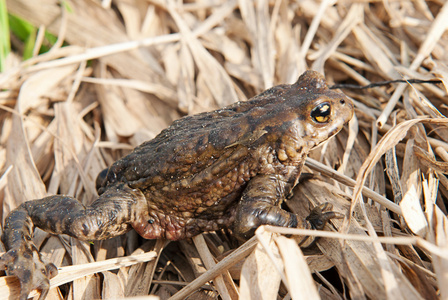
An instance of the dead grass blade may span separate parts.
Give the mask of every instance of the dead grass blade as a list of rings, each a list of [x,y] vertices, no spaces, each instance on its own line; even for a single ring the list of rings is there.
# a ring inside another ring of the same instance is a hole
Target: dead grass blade
[[[281,275],[283,272],[283,265],[279,256],[279,250],[272,239],[272,235],[266,232],[257,234],[257,236],[259,243],[255,249],[244,262],[241,272],[240,295],[241,299],[272,299],[276,297],[280,285]]]
[[[251,253],[257,244],[255,236],[253,237],[218,263],[213,267],[207,271],[170,298],[172,300],[183,299],[192,293],[206,282],[211,280],[221,273],[229,268]]]
[[[448,235],[447,219],[445,214],[441,212],[439,208],[435,206],[433,210],[433,215],[430,217],[432,221],[432,229],[434,233],[431,238],[435,240],[433,241],[442,248],[441,251],[447,251],[447,247],[448,243],[446,238]],[[438,285],[440,286],[441,298],[448,297],[448,289],[446,285],[448,282],[448,276],[446,271],[448,266],[448,256],[443,257],[443,256],[436,255],[433,257],[434,263],[434,268],[437,275]]]
[[[292,299],[320,299],[317,289],[309,270],[308,265],[302,252],[294,240],[279,236],[275,241],[285,264],[284,265],[288,289]]]
[[[348,177],[341,174],[325,165],[318,162],[310,158],[307,158],[306,163],[307,166],[328,176],[350,187],[356,187],[356,181]],[[366,196],[389,209],[390,210],[400,215],[402,214],[400,207],[381,195],[364,186],[362,188],[362,193]]]
[[[417,119],[405,121],[399,124],[389,131],[372,151],[368,158],[367,158],[360,171],[356,181],[356,184],[353,195],[353,201],[351,205],[350,211],[350,215],[353,213],[355,205],[359,201],[362,189],[363,184],[365,181],[367,176],[374,166],[385,152],[394,146],[400,141],[404,138],[410,128],[414,125],[421,123],[426,122],[439,125],[448,124],[448,119],[435,119],[426,118],[422,119]]]
[[[226,281],[225,280],[223,275],[217,276],[214,280],[218,291],[223,299],[238,299],[238,292],[236,288],[233,285],[233,282],[229,281],[228,278],[231,278],[227,271],[226,277]],[[207,269],[213,268],[216,264],[214,258],[208,249],[208,248],[202,235],[199,235],[195,237],[194,236],[193,240],[200,255]],[[233,286],[232,290],[229,291],[225,284]]]
[[[219,106],[224,106],[233,103],[237,99],[237,95],[233,87],[232,81],[220,64],[216,61],[197,39],[188,28],[187,24],[176,10],[173,1],[169,1],[168,9],[171,15],[176,22],[181,32],[183,41],[187,44],[193,57],[194,57],[197,65],[200,70],[200,76],[203,77],[208,89],[215,98]],[[214,84],[217,82],[221,84]]]
[[[421,64],[426,57],[431,53],[444,32],[448,27],[446,20],[448,17],[448,3],[445,3],[438,14],[431,26],[425,40],[422,44],[414,60],[408,69],[416,70]],[[392,111],[399,99],[407,85],[405,84],[400,84],[394,93],[378,119],[377,122],[378,127],[382,127],[386,122],[389,115]]]

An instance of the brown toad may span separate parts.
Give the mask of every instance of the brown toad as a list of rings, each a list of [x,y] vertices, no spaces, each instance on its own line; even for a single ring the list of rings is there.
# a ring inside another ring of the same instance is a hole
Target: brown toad
[[[219,110],[186,117],[176,121],[152,140],[144,143],[99,175],[97,181],[99,198],[86,208],[75,198],[57,195],[23,203],[6,218],[2,240],[8,251],[0,258],[0,268],[7,269],[7,274],[17,276],[21,283],[21,299],[25,299],[33,288],[42,289],[41,299],[48,293],[49,280],[56,272],[55,265],[43,263],[32,241],[34,225],[53,234],[67,234],[82,240],[101,240],[123,234],[133,228],[142,236],[149,239],[164,238],[175,240],[191,237],[202,232],[229,227],[241,238],[249,238],[258,226],[265,224],[281,226],[321,229],[335,214],[323,206],[314,208],[309,217],[304,220],[295,215],[280,208],[281,203],[297,183],[306,157],[310,150],[337,133],[353,116],[353,104],[344,94],[329,90],[322,76],[316,72],[308,71],[303,74],[294,85],[280,85],[267,90],[246,102],[239,102]],[[308,238],[303,245],[311,244],[313,238]]]

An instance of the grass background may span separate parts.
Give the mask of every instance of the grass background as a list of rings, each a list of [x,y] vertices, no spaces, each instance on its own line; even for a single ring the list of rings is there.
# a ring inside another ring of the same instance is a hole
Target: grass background
[[[214,0],[192,1],[120,0],[112,1],[0,0],[0,118],[1,122],[0,151],[2,217],[24,201],[58,193],[72,195],[87,205],[97,198],[94,184],[97,173],[142,142],[151,138],[179,117],[218,108],[239,100],[243,101],[276,84],[294,82],[304,70],[313,69],[324,74],[329,84],[346,83],[361,85],[387,80],[404,79],[441,80],[439,84],[390,84],[365,90],[343,89],[355,102],[357,116],[338,136],[310,154],[306,171],[315,173],[314,178],[300,184],[287,204],[289,209],[305,217],[313,205],[329,201],[347,219],[332,221],[324,232],[280,230],[293,235],[286,238],[267,228],[246,244],[241,246],[228,231],[212,232],[181,242],[144,241],[133,232],[105,242],[83,243],[65,236],[52,236],[36,230],[35,243],[46,257],[61,268],[58,276],[53,279],[49,299],[126,297],[151,294],[161,298],[226,299],[352,298],[435,299],[448,297],[446,198],[448,194],[447,168],[448,134],[446,127],[448,62],[448,5],[443,1],[218,1]],[[14,297],[19,287],[14,278],[3,276],[0,282],[0,298]],[[299,250],[294,235],[325,235],[313,249]]]

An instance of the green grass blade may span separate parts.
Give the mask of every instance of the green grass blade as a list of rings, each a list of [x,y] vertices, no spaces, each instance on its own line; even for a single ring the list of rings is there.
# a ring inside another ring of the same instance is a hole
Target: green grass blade
[[[11,48],[10,43],[9,26],[8,21],[8,15],[6,5],[6,0],[0,0],[0,72],[3,72],[5,68],[5,64],[6,58],[10,52]]]

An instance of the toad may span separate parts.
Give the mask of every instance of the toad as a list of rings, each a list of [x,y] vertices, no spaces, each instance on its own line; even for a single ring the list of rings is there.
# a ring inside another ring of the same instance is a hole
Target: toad
[[[49,279],[57,273],[55,265],[44,263],[32,239],[35,226],[53,234],[65,234],[86,241],[108,239],[134,229],[143,237],[149,239],[165,238],[171,240],[185,239],[207,231],[230,228],[236,236],[246,239],[253,235],[256,228],[264,224],[279,226],[322,229],[328,221],[336,216],[329,205],[316,206],[305,220],[279,207],[297,183],[308,152],[337,133],[353,116],[353,104],[344,94],[329,90],[322,75],[313,71],[307,71],[292,85],[285,84],[273,87],[245,102],[239,102],[221,109],[181,118],[154,138],[137,147],[133,152],[119,160],[99,175],[97,181],[98,198],[89,206],[85,207],[76,199],[69,196],[57,195],[25,202],[11,212],[6,219],[2,239],[7,251],[0,259],[0,268],[6,269],[7,274],[17,276],[21,284],[20,299],[25,299],[32,289],[42,290],[39,300],[48,294]],[[302,246],[308,246],[314,239],[305,237]]]

